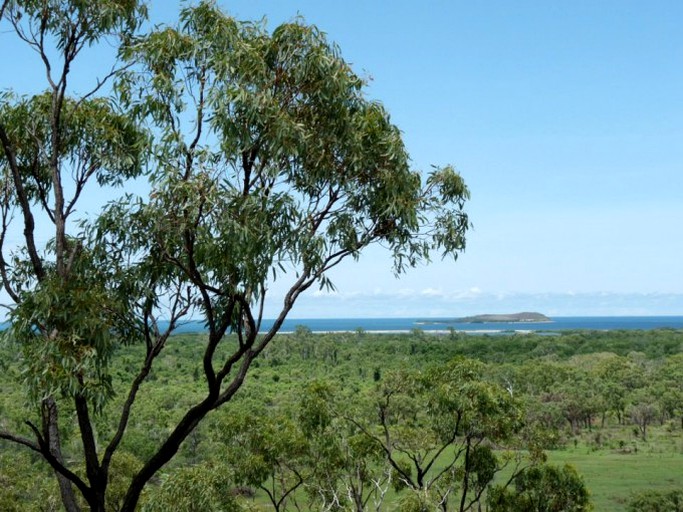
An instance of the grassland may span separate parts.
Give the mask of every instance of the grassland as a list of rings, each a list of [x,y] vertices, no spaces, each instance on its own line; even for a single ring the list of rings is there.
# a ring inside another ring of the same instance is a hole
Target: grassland
[[[575,466],[583,477],[590,492],[596,511],[615,512],[624,510],[628,498],[631,494],[649,490],[665,491],[683,488],[683,451],[679,449],[675,452],[669,451],[669,443],[664,443],[661,447],[655,443],[647,449],[641,449],[637,452],[626,453],[616,450],[594,450],[585,446],[563,450],[553,450],[548,452],[549,460],[554,463],[561,464],[567,463]]]

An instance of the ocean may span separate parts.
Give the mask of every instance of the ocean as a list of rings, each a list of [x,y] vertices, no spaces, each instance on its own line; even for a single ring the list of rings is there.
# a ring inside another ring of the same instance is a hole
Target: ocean
[[[368,332],[409,332],[415,329],[426,331],[448,331],[452,329],[473,334],[512,332],[539,332],[571,330],[648,330],[665,328],[676,329],[683,329],[683,316],[626,316],[598,317],[587,316],[583,317],[553,317],[551,322],[539,322],[503,323],[495,322],[473,323],[458,323],[446,318],[371,318],[287,319],[280,332],[292,332],[299,326],[304,326],[314,332],[353,332],[361,330]],[[176,332],[201,332],[205,330],[202,321],[191,321],[183,324]],[[265,331],[272,326],[274,320],[264,320],[261,329]]]

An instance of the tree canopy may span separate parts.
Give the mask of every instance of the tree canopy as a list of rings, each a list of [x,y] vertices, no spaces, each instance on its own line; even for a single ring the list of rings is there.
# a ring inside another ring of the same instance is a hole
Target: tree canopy
[[[436,254],[453,258],[464,248],[468,219],[463,208],[469,193],[460,175],[450,166],[434,168],[428,175],[412,169],[400,133],[381,104],[367,98],[363,83],[322,32],[298,19],[269,31],[264,23],[238,22],[207,1],[182,9],[178,24],[140,32],[147,8],[138,0],[6,0],[0,4],[1,24],[34,50],[46,78],[45,91],[35,95],[5,90],[0,95],[0,272],[12,323],[5,337],[22,349],[25,381],[37,411],[23,432],[0,431],[0,437],[39,453],[56,472],[65,509],[75,512],[84,500],[91,510],[105,510],[112,458],[121,446],[135,401],[167,341],[184,318],[202,318],[209,336],[201,364],[206,393],[194,402],[133,475],[121,501],[121,510],[133,510],[146,483],[175,455],[179,447],[209,412],[230,401],[242,384],[253,361],[272,340],[300,295],[312,286],[333,287],[327,271],[378,243],[391,253],[397,275]],[[118,48],[118,61],[85,92],[75,93],[70,83],[81,52],[106,40]],[[114,389],[109,365],[121,345],[141,343],[146,349],[135,376],[124,388]],[[59,410],[73,411],[78,424],[82,473],[59,443]],[[126,396],[109,439],[97,439],[95,420],[115,392]],[[276,281],[288,284],[272,329],[260,328],[270,286]],[[95,188],[104,189],[111,200],[95,216],[79,216],[81,201]],[[146,179],[148,194],[132,194],[126,184]],[[238,341],[225,348],[225,334],[234,332]]]

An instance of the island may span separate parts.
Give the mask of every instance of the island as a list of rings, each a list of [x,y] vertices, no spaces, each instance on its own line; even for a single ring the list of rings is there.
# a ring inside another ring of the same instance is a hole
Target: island
[[[455,320],[456,323],[511,323],[532,322],[536,323],[543,322],[551,322],[552,320],[548,317],[540,313],[534,312],[520,312],[522,313],[504,314],[484,314],[460,318]]]
[[[428,324],[432,325],[439,324],[468,323],[547,323],[552,322],[552,319],[538,312],[520,312],[522,313],[502,314],[483,314],[445,320],[429,320],[419,321],[416,323]]]

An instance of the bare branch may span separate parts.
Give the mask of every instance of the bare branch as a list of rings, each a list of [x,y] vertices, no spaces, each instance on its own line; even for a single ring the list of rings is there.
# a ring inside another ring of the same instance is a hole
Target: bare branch
[[[404,469],[397,463],[393,456],[389,442],[384,442],[377,436],[372,433],[362,424],[350,416],[341,416],[342,418],[356,426],[363,434],[376,443],[385,454],[389,463],[396,472],[404,479],[405,483],[416,489],[416,486],[409,473],[406,473]],[[386,433],[386,426],[383,422],[384,429]]]
[[[49,219],[54,223],[54,216],[48,202],[48,193],[39,175],[39,156],[38,152],[36,153],[30,167],[30,174],[34,181],[38,193],[38,197],[43,210],[48,216]],[[35,134],[32,134],[37,148],[40,148],[41,142]]]
[[[77,486],[84,496],[89,496],[91,491],[85,482],[77,475],[64,466],[52,453],[49,448],[47,442],[41,434],[37,427],[29,421],[24,422],[29,426],[34,433],[37,439],[37,443],[28,444],[20,443],[35,451],[38,451],[53,469],[65,477],[75,485]],[[17,442],[19,442],[7,437],[1,436],[0,437]]]
[[[76,187],[72,197],[65,207],[64,217],[68,218],[73,212],[77,202],[86,184],[95,172],[98,166],[92,162],[84,172],[74,180]]]
[[[202,68],[199,72],[199,82],[200,86],[198,103],[197,104],[196,131],[195,135],[188,148],[186,156],[186,165],[185,180],[189,179],[193,163],[195,150],[201,138],[204,120],[204,112],[205,76],[206,70]]]
[[[34,37],[35,46],[45,67],[46,77],[47,80],[53,90],[57,90],[57,84],[53,81],[52,72],[52,66],[45,50],[44,41],[45,43],[45,35],[47,24],[48,9],[44,9],[42,15],[38,41],[35,41]]]
[[[216,349],[227,329],[234,312],[235,304],[234,298],[231,298],[227,308],[223,314],[223,318],[221,324],[218,328],[212,327],[211,331],[209,334],[209,340],[203,356],[203,367],[209,389],[220,388],[221,380],[217,378],[213,365],[213,358]],[[208,313],[213,315],[212,308]]]
[[[6,431],[0,431],[0,439],[4,439],[11,442],[24,446],[34,451],[42,454],[41,448],[39,444],[24,437],[18,436]]]
[[[2,218],[2,225],[0,233],[0,276],[2,280],[3,287],[15,304],[20,303],[20,298],[16,292],[12,287],[7,273],[8,267],[7,262],[4,256],[5,252],[5,243],[7,232],[11,218],[9,200],[8,196],[10,191],[5,191],[6,198],[2,205],[0,206]],[[5,183],[5,187],[10,184]]]
[[[0,123],[0,142],[5,153],[12,176],[14,184],[15,192],[21,208],[24,220],[24,237],[26,242],[26,246],[37,280],[42,281],[45,275],[42,262],[39,256],[35,243],[34,231],[35,227],[35,223],[32,211],[19,169],[14,149],[4,126]]]
[[[102,78],[97,77],[96,85],[89,91],[80,97],[76,104],[77,109],[81,104],[94,95],[110,80],[116,75],[122,71],[126,70],[133,66],[133,63],[124,64],[120,65],[120,61],[117,61],[111,68],[109,72]]]
[[[86,399],[81,395],[77,394],[74,398],[75,407],[84,454],[86,469],[86,473],[91,486],[95,487],[99,478],[100,466],[98,459],[96,443],[88,407]],[[79,384],[83,387],[83,379],[79,375]]]

